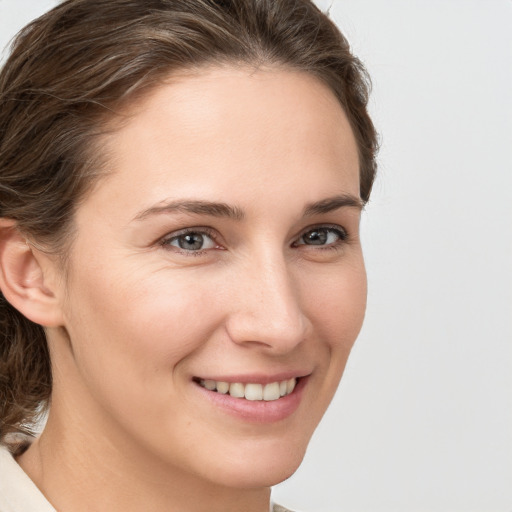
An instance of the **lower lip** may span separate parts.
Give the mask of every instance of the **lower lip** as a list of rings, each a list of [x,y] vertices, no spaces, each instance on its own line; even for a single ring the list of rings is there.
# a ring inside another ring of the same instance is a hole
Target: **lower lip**
[[[271,423],[283,420],[290,416],[296,411],[300,404],[303,390],[309,377],[303,377],[298,380],[296,387],[293,392],[276,400],[268,401],[252,401],[242,398],[238,398],[232,397],[228,394],[224,394],[208,390],[196,383],[193,383],[199,391],[212,403],[217,407],[229,414],[247,422],[260,423]]]

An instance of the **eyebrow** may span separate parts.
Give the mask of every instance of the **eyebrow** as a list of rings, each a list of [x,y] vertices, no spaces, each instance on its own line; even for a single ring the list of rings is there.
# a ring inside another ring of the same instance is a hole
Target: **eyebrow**
[[[199,200],[178,200],[174,201],[166,201],[142,211],[136,215],[134,219],[139,221],[153,215],[164,214],[170,214],[178,212],[182,212],[208,216],[229,218],[238,221],[242,221],[245,217],[245,213],[239,206],[232,206],[222,202],[215,202]],[[324,214],[344,207],[353,208],[360,210],[364,209],[364,203],[359,197],[349,194],[341,194],[308,204],[303,211],[303,215],[308,217],[320,214]]]
[[[352,194],[342,194],[333,196],[307,205],[304,209],[304,216],[310,216],[328,213],[343,207],[354,208],[361,211],[364,207],[364,203],[362,199]]]
[[[214,202],[199,200],[178,200],[174,201],[167,201],[147,209],[137,214],[134,220],[142,220],[152,215],[161,214],[170,214],[178,212],[183,212],[201,215],[205,215],[215,217],[224,217],[239,221],[243,220],[245,215],[242,209],[236,206],[232,206],[221,202]]]

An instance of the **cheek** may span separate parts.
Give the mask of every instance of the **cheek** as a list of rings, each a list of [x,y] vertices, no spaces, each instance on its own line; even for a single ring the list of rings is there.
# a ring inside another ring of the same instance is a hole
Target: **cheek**
[[[217,325],[216,313],[211,309],[212,301],[208,286],[195,286],[188,280],[178,279],[165,271],[152,273],[123,272],[122,279],[119,270],[95,274],[94,278],[73,282],[76,302],[69,305],[69,331],[73,352],[74,380],[86,396],[84,404],[98,404],[124,425],[132,425],[133,433],[150,432],[157,422],[168,422],[170,429],[180,428],[173,411],[187,407],[181,392],[187,384],[187,363],[212,335]]]
[[[303,294],[307,302],[307,308],[316,328],[333,348],[346,349],[350,350],[362,326],[366,308],[367,285],[365,268],[362,257],[341,265],[325,275],[318,274],[304,284],[305,289]]]
[[[77,363],[96,375],[106,370],[113,377],[118,374],[120,383],[125,383],[129,375],[138,375],[144,382],[161,374],[167,374],[185,358],[199,348],[216,327],[208,283],[198,286],[189,279],[180,278],[167,271],[145,272],[127,268],[123,273],[119,267],[113,266],[103,272],[95,272],[93,277],[73,282],[70,295],[76,298],[76,303],[70,303],[68,310],[70,335]]]
[[[319,416],[323,415],[338,386],[352,348],[361,329],[364,318],[366,306],[367,286],[366,275],[362,255],[358,260],[343,265],[322,279],[317,279],[316,284],[309,283],[307,295],[309,316],[313,323],[316,343],[315,350],[323,355],[325,365],[322,370],[322,392],[318,394],[317,405],[319,409]]]

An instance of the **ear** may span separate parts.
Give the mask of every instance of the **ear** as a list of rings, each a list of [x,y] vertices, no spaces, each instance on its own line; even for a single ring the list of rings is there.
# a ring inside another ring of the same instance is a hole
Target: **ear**
[[[62,324],[63,317],[57,297],[55,273],[55,263],[46,255],[30,246],[18,229],[15,221],[8,219],[0,218],[0,288],[6,300],[29,320],[46,327],[56,327]]]

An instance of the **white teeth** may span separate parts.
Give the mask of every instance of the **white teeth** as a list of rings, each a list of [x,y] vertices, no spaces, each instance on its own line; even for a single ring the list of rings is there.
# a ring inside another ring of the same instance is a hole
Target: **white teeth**
[[[268,401],[276,400],[280,398],[280,384],[279,382],[275,382],[265,385],[265,386],[263,390],[263,400]]]
[[[245,398],[248,400],[262,400],[263,398],[263,386],[260,384],[254,384],[250,383],[245,385]]]
[[[216,381],[212,380],[205,380],[204,383],[204,387],[209,390],[215,390],[216,388]]]
[[[239,383],[231,383],[229,389],[229,394],[234,397],[241,398],[243,398],[245,394],[245,387],[243,384]]]
[[[229,383],[225,382],[217,382],[216,384],[216,388],[219,393],[224,394],[228,393],[230,387]]]
[[[276,400],[293,392],[297,382],[297,378],[292,378],[287,380],[274,382],[264,385],[257,383],[249,383],[245,384],[239,383],[230,383],[222,381],[217,381],[209,379],[203,379],[199,381],[201,386],[211,391],[216,391],[222,394],[230,394],[231,397],[242,398],[253,401],[271,401]]]

